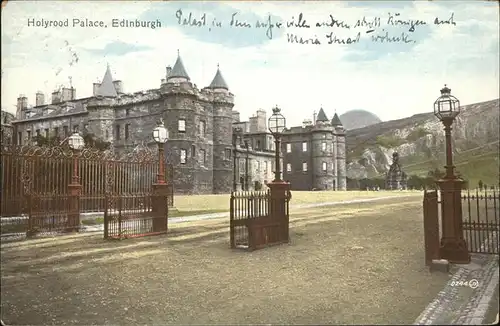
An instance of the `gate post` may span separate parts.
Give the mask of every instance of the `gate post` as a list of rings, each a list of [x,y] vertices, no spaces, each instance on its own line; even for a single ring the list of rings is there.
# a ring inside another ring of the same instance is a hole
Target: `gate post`
[[[270,189],[270,206],[269,215],[271,219],[275,220],[280,221],[280,237],[279,241],[289,242],[289,218],[287,206],[288,204],[288,196],[290,189],[290,183],[283,181],[274,181],[267,184]]]
[[[80,219],[80,198],[82,186],[78,183],[72,183],[68,185],[69,195],[69,205],[68,220],[68,224],[67,231],[71,232],[72,231],[79,231]]]
[[[152,185],[153,189],[152,212],[153,213],[152,220],[152,232],[164,232],[168,231],[168,185],[165,183],[157,183]]]
[[[463,183],[462,179],[455,178],[457,179],[447,179],[439,180],[438,182],[441,192],[442,229],[442,236],[440,244],[440,255],[442,259],[446,259],[451,263],[462,264],[466,264],[470,263],[471,258],[468,251],[468,247],[463,235],[463,220],[462,209],[461,190]]]
[[[430,266],[433,260],[440,259],[439,254],[439,230],[438,207],[438,202],[437,191],[429,191],[431,192],[424,191],[423,208],[424,237],[425,251],[425,260],[426,266]]]

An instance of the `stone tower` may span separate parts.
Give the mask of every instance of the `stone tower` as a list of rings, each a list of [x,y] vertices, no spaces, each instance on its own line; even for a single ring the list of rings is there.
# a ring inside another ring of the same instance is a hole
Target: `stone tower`
[[[113,79],[109,65],[108,65],[101,83],[100,84],[94,83],[95,90],[94,94],[96,98],[91,100],[87,103],[88,117],[88,131],[93,134],[95,137],[104,141],[114,143],[114,123],[115,115],[113,107],[111,105],[113,101],[118,95],[113,83]]]
[[[334,138],[333,145],[335,149],[334,153],[335,165],[334,163],[335,168],[334,168],[336,176],[336,190],[344,191],[347,189],[346,170],[346,155],[345,134],[345,130],[336,112],[331,123],[334,129],[333,134]]]
[[[218,66],[216,73],[210,85],[203,90],[210,99],[213,106],[213,193],[227,193],[232,190],[233,176],[232,141],[232,128],[233,118],[232,109],[234,105],[234,96],[229,91],[227,84],[224,79]]]
[[[328,119],[322,107],[318,113],[316,119],[311,135],[311,143],[312,167],[313,183],[312,187],[321,190],[330,190],[334,189],[334,176],[331,162],[333,161],[333,153],[329,145],[332,141],[333,133],[333,128],[330,124]]]
[[[187,193],[198,193],[200,185],[211,190],[212,186],[212,162],[210,154],[213,148],[206,144],[206,137],[210,137],[210,133],[199,135],[199,127],[201,119],[207,124],[206,129],[211,129],[211,113],[208,118],[201,114],[201,109],[198,104],[199,91],[192,84],[179,52],[173,68],[167,68],[167,74],[165,80],[161,87],[161,92],[164,104],[163,118],[166,126],[170,133],[170,137],[165,146],[166,163],[174,165],[173,181],[176,188],[181,189]]]

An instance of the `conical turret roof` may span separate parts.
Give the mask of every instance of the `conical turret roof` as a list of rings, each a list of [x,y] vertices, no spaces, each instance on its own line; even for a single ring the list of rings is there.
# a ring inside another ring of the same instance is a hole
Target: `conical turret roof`
[[[189,82],[190,78],[187,73],[179,53],[178,51],[178,56],[176,61],[171,71],[167,77],[168,78],[186,78]]]
[[[317,116],[316,121],[317,122],[328,122],[329,120],[326,115],[323,109],[324,108],[320,108],[320,109]]]
[[[108,64],[105,74],[101,83],[99,87],[96,92],[97,97],[98,96],[111,97],[115,97],[118,95],[114,86],[111,71],[109,66]]]
[[[342,126],[342,123],[339,118],[336,112],[333,117],[331,122],[332,126]]]
[[[227,84],[224,79],[220,71],[219,67],[218,65],[216,74],[214,77],[208,88],[215,89],[219,88],[222,89],[228,90],[228,88]]]

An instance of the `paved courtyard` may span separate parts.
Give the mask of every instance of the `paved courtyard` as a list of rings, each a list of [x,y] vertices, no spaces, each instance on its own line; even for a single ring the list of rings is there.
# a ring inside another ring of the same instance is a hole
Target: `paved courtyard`
[[[94,324],[278,324],[411,324],[442,289],[449,279],[447,274],[430,274],[424,264],[421,200],[421,196],[323,207],[294,209],[291,218],[291,243],[250,253],[229,249],[227,218],[172,224],[169,235],[120,241],[103,241],[101,233],[93,233],[2,243],[1,250],[1,304],[3,321],[8,324],[50,324],[71,325]]]

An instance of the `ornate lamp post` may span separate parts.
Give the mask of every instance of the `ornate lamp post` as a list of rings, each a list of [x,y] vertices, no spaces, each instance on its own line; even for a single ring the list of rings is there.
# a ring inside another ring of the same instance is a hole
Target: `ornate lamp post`
[[[239,167],[237,153],[237,149],[238,143],[241,138],[242,130],[241,128],[235,128],[233,132],[233,136],[232,140],[233,146],[233,191],[237,191],[237,186],[238,182],[237,178],[239,175]]]
[[[166,184],[164,172],[165,172],[165,164],[164,159],[165,161],[164,148],[166,142],[167,142],[169,135],[167,128],[165,127],[162,119],[157,123],[157,127],[153,129],[152,136],[153,134],[153,138],[158,145],[159,163],[159,169],[157,177],[157,184]]]
[[[245,175],[244,182],[245,184],[243,189],[246,191],[250,190],[249,189],[249,142],[248,140],[244,140],[244,145],[246,150],[245,165]]]
[[[69,147],[73,150],[73,165],[72,184],[73,184],[79,185],[78,166],[77,153],[85,146],[84,140],[79,134],[79,133],[74,132],[68,139],[68,143]]]
[[[277,106],[273,109],[273,113],[268,121],[269,129],[275,140],[275,179],[271,182],[267,184],[271,192],[270,213],[270,217],[275,220],[280,221],[280,241],[289,242],[289,225],[288,202],[291,197],[290,194],[290,183],[281,180],[280,150],[281,136],[286,127],[286,118],[279,112],[281,111]]]
[[[441,91],[441,96],[434,102],[434,113],[444,125],[446,146],[446,173],[444,177],[437,182],[441,191],[442,235],[440,246],[440,252],[441,258],[446,259],[452,263],[462,263],[466,264],[470,262],[470,257],[466,242],[463,236],[462,219],[461,189],[464,181],[457,177],[454,172],[452,147],[451,140],[451,127],[455,119],[460,112],[460,103],[458,99],[451,94],[451,90],[446,85]]]
[[[278,182],[282,181],[281,178],[280,155],[280,151],[281,135],[286,128],[286,121],[285,117],[281,114],[281,110],[276,106],[273,110],[273,115],[268,119],[269,129],[275,140],[275,178],[273,182]]]
[[[169,133],[167,129],[164,125],[163,119],[160,119],[157,124],[156,128],[153,129],[152,135],[154,140],[158,145],[159,164],[157,178],[157,183],[153,185],[154,196],[152,208],[153,213],[152,232],[163,233],[167,232],[168,228],[168,186],[165,180],[165,162],[164,147],[169,137]]]
[[[79,229],[80,219],[79,201],[82,187],[79,182],[78,169],[78,153],[82,150],[85,145],[84,140],[79,134],[80,133],[74,132],[68,139],[68,146],[72,149],[73,153],[73,167],[72,180],[68,187],[70,198],[70,211],[68,220],[68,224],[67,231],[74,231]]]

